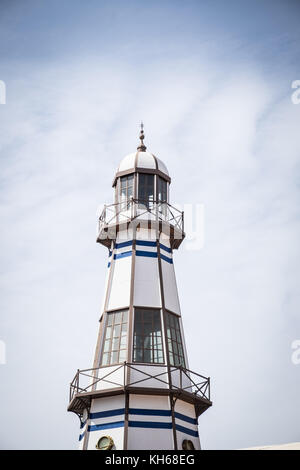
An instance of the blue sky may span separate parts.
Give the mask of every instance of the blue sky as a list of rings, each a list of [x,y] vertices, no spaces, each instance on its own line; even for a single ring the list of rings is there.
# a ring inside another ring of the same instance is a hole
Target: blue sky
[[[7,92],[6,105],[0,105],[0,174],[1,262],[0,266],[1,314],[0,339],[6,342],[7,365],[0,365],[2,416],[1,448],[77,448],[78,418],[66,413],[69,383],[77,369],[90,367],[96,341],[107,254],[95,241],[98,206],[112,200],[111,182],[120,159],[136,149],[139,120],[145,123],[146,145],[166,163],[172,178],[171,201],[180,204],[205,204],[205,244],[202,250],[190,250],[186,242],[174,258],[191,369],[212,377],[213,408],[200,418],[200,434],[203,448],[234,448],[298,441],[300,368],[291,362],[291,342],[300,338],[299,305],[299,204],[300,106],[291,103],[292,82],[300,78],[300,58],[299,1],[148,1],[60,1],[2,1],[0,24],[0,80],[5,81]]]

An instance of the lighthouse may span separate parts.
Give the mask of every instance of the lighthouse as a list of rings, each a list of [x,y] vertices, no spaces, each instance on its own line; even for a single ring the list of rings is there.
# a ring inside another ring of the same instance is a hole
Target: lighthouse
[[[137,151],[126,156],[120,163],[113,180],[114,203],[105,206],[99,218],[97,242],[107,249],[106,279],[93,367],[78,371],[71,383],[68,410],[77,414],[80,420],[79,449],[87,450],[201,450],[198,430],[198,417],[212,405],[210,398],[210,379],[196,372],[190,371],[189,367],[176,281],[173,256],[184,240],[184,214],[170,204],[170,175],[164,163],[146,149],[144,142],[145,136],[142,124]]]

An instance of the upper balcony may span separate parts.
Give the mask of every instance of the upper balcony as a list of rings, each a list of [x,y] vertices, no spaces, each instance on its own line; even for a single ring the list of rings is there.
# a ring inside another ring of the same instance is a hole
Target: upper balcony
[[[158,201],[151,201],[131,198],[126,201],[108,205],[105,205],[102,213],[99,218],[98,234],[97,241],[109,248],[111,247],[111,241],[116,239],[118,233],[122,230],[128,231],[133,228],[146,228],[155,230],[158,240],[161,233],[168,237],[170,241],[171,249],[177,249],[185,237],[184,228],[184,213],[166,202]]]

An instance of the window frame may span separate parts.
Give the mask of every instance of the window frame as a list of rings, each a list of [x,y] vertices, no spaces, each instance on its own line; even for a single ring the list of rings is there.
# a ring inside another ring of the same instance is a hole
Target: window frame
[[[134,173],[130,173],[132,174],[125,175],[120,177],[119,187],[118,196],[118,201],[122,207],[128,208],[129,206],[130,199],[134,197],[134,183],[135,177]],[[123,197],[122,189],[122,184],[125,180],[126,183],[124,187],[125,187],[125,197]],[[130,195],[129,193],[129,189],[131,188]],[[131,182],[131,184],[127,183]]]
[[[139,204],[142,206],[147,207],[147,209],[151,208],[156,200],[156,175],[151,173],[138,172],[138,184],[137,191]],[[144,196],[147,196],[147,192],[146,190],[150,187],[151,187],[147,181],[151,180],[150,179],[153,181],[152,192],[152,197],[149,197],[149,193],[147,198]],[[144,184],[143,199],[141,196],[141,179],[145,178],[146,184]]]
[[[128,352],[128,337],[129,309],[127,308],[125,309],[120,309],[106,312],[105,325],[103,336],[103,342],[102,346],[100,366],[105,367],[111,366],[123,363],[127,360]],[[125,346],[121,348],[123,325],[126,325]],[[113,335],[115,326],[119,326],[119,334],[116,336]],[[125,351],[125,356],[124,360],[120,361],[120,355],[121,351]],[[113,353],[117,353],[118,361],[112,361]],[[109,361],[104,363],[104,354],[108,354]],[[115,338],[118,342],[118,348],[113,348]],[[116,322],[116,315],[121,313],[120,321]],[[111,328],[111,335],[107,337],[108,326]],[[106,344],[105,346],[106,341],[109,341],[109,345],[107,350],[105,350]],[[109,319],[109,316],[113,316],[111,323]],[[126,313],[126,321],[124,321],[124,316]]]
[[[165,325],[167,345],[166,346],[169,362],[171,366],[178,367],[182,367],[186,369],[185,351],[181,329],[181,324],[180,319],[182,318],[178,315],[166,309],[165,314]],[[173,325],[177,324],[178,328],[172,325],[170,319],[173,318]],[[176,365],[175,356],[177,356],[179,360],[177,364]],[[175,333],[172,332],[172,329],[175,330]],[[181,339],[178,342],[178,336]],[[181,350],[182,354],[177,351]],[[174,349],[174,343],[176,347]],[[171,344],[171,349],[169,348]],[[170,330],[170,333],[167,331]]]
[[[156,175],[157,181],[157,201],[160,202],[164,203],[168,203],[168,183],[165,179],[158,175]],[[161,189],[165,183],[165,198],[165,199],[159,197],[160,192],[163,193],[164,191],[161,190]]]
[[[160,308],[142,307],[134,307],[133,336],[132,358],[132,362],[136,363],[154,365],[164,365],[165,363],[164,343],[163,334],[163,323],[162,312]],[[144,334],[145,330],[145,324],[150,323],[144,320],[144,312],[152,312],[151,323],[152,327],[150,335]],[[142,347],[137,347],[136,342],[136,331],[137,333],[136,325],[141,323],[143,334],[138,335],[141,339]],[[160,330],[155,330],[155,322],[154,313],[159,315],[158,316]],[[150,351],[151,361],[145,361],[145,351]],[[145,342],[146,338],[150,338],[151,347],[145,349]],[[142,360],[136,359],[136,351],[142,351]],[[142,310],[142,321],[137,321],[137,312]],[[153,335],[159,331],[160,335]],[[156,340],[160,337],[160,343]]]

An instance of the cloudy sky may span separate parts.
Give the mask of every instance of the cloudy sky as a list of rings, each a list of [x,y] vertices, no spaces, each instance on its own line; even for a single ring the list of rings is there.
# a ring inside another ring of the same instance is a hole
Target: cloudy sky
[[[300,6],[297,0],[248,1],[238,0],[107,1],[51,0],[0,0],[0,78],[6,85],[6,104],[0,104],[0,174],[1,260],[0,265],[1,319],[0,340],[6,344],[6,364],[0,365],[0,448],[69,449],[77,448],[78,418],[67,412],[69,384],[77,369],[91,367],[96,340],[107,258],[105,249],[95,243],[97,212],[102,203],[112,201],[111,180],[121,158],[136,149],[139,121],[145,122],[146,146],[166,163],[172,178],[171,202],[205,206],[204,232],[205,242],[201,250],[188,239],[174,256],[191,370],[211,376],[213,407],[200,417],[200,437],[204,449],[235,448],[300,441],[300,365],[293,364],[291,343],[300,338],[299,249],[300,105],[293,104],[291,83],[300,78]]]

